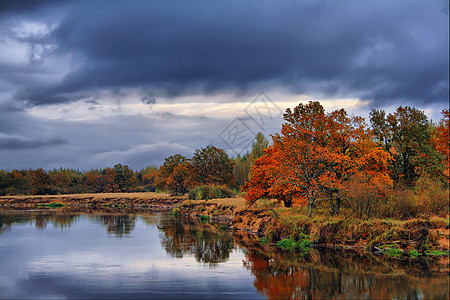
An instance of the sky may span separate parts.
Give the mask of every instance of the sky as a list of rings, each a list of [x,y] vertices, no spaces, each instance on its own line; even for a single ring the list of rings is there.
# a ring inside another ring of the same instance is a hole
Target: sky
[[[160,165],[166,157],[179,153],[190,158],[195,149],[211,144],[224,149],[232,156],[248,152],[255,133],[262,132],[267,136],[280,131],[284,109],[312,100],[319,101],[328,112],[343,107],[351,114],[367,117],[371,108],[393,111],[400,105],[416,107],[424,111],[431,120],[439,121],[442,109],[449,108],[449,0],[390,0],[352,1],[348,0],[258,1],[103,1],[99,0],[77,1],[7,0],[0,2],[0,169],[69,168],[85,170],[110,166],[120,162],[138,170],[148,165]]]

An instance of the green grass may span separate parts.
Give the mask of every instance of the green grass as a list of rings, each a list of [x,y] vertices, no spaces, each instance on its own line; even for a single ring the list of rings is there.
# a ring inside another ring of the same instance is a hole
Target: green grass
[[[411,258],[415,258],[423,254],[420,253],[416,250],[411,250],[409,253],[409,254]]]
[[[173,208],[170,213],[170,215],[177,217],[180,216],[180,208],[178,207],[174,208]]]
[[[404,251],[402,249],[398,248],[394,245],[393,246],[395,247],[389,247],[389,245],[386,245],[383,249],[384,254],[391,257],[401,257],[403,255]]]
[[[291,251],[295,250],[299,250],[302,252],[308,252],[310,247],[312,246],[312,242],[310,241],[308,236],[302,233],[300,233],[297,237],[297,241],[292,238],[284,239],[278,241],[276,245],[280,248],[286,250],[291,250]]]
[[[65,203],[53,202],[49,203],[41,204],[37,204],[38,207],[42,206],[47,207],[63,207],[68,206]]]
[[[448,252],[444,251],[436,250],[426,250],[425,253],[426,255],[431,256],[448,256]]]
[[[260,239],[260,243],[263,245],[265,245],[270,241],[266,238],[268,237],[263,237]]]
[[[210,219],[209,216],[205,215],[201,215],[200,217],[200,221],[203,223],[205,223],[209,222]]]
[[[226,230],[230,229],[230,227],[226,225],[222,225],[218,228],[221,230]]]

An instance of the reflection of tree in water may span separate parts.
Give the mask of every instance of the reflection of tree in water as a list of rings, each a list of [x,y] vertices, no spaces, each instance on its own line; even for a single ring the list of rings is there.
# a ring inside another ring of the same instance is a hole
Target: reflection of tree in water
[[[135,228],[135,224],[136,216],[132,215],[103,215],[99,217],[103,224],[107,226],[108,233],[114,233],[117,237],[121,237],[128,234]]]
[[[307,299],[316,298],[351,298],[355,299],[366,298],[375,298],[380,299],[397,298],[418,299],[422,297],[448,297],[447,277],[443,276],[433,278],[427,277],[409,277],[408,272],[396,270],[393,274],[386,275],[385,269],[376,258],[372,259],[366,255],[354,255],[348,252],[330,253],[315,253],[308,257],[296,257],[291,253],[272,253],[272,258],[254,249],[250,249],[245,264],[255,277],[254,285],[259,292],[271,299],[282,299],[301,298]],[[370,268],[370,272],[362,271]]]
[[[10,228],[12,224],[25,224],[34,223],[36,228],[42,230],[46,228],[48,224],[53,224],[55,229],[62,229],[69,228],[76,220],[78,216],[71,214],[63,214],[55,212],[47,211],[31,212],[27,213],[11,211],[2,211],[0,214],[0,233],[4,232]]]
[[[32,218],[29,216],[18,214],[3,214],[3,212],[0,212],[0,233],[2,233],[10,229],[12,224],[28,224],[32,222]]]
[[[181,218],[169,218],[160,220],[158,227],[164,234],[161,238],[161,243],[167,253],[174,257],[181,258],[186,254],[194,256],[199,263],[207,263],[212,266],[218,263],[227,261],[234,246],[233,238],[231,234],[224,232],[214,232],[212,227],[206,224],[202,224],[190,221],[182,221]]]
[[[10,228],[12,224],[19,224],[34,223],[37,229],[44,230],[49,224],[53,224],[54,229],[66,229],[71,227],[74,222],[79,218],[79,212],[75,212],[71,210],[61,209],[63,210],[33,211],[27,211],[19,212],[12,210],[0,210],[0,234]],[[108,233],[113,233],[119,237],[130,233],[135,227],[136,215],[103,215],[99,216],[93,215],[92,219],[99,223],[107,226]],[[151,220],[150,217],[145,220],[147,222],[155,222],[155,220]]]

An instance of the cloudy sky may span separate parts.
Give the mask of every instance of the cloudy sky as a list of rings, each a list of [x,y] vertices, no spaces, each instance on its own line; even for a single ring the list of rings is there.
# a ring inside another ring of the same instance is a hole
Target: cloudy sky
[[[287,108],[309,100],[318,100],[329,110],[344,107],[351,113],[366,116],[372,107],[391,111],[400,105],[414,106],[425,111],[430,119],[440,119],[440,110],[448,108],[449,90],[449,0],[321,1],[99,1],[43,1],[9,0],[0,2],[0,169],[46,168],[63,167],[86,169],[125,163],[137,170],[149,164],[160,164],[167,156],[179,153],[190,157],[194,150],[212,143],[228,150],[231,155],[245,152],[255,132],[262,131],[267,135],[279,131],[282,121],[280,115]]]

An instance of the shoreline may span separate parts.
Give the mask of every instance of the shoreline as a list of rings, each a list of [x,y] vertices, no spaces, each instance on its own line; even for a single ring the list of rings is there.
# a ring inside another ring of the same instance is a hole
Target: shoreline
[[[195,219],[206,218],[213,223],[219,224],[231,229],[249,233],[274,243],[283,239],[295,239],[300,234],[306,234],[315,247],[320,247],[377,252],[383,252],[383,247],[392,247],[400,250],[404,256],[414,250],[424,253],[431,249],[447,252],[444,264],[448,271],[449,231],[448,224],[442,224],[424,219],[418,219],[406,221],[394,220],[362,220],[335,218],[292,219],[277,214],[273,207],[265,208],[247,208],[244,198],[233,198],[206,200],[189,200],[185,197],[158,193],[103,193],[99,194],[41,195],[19,196],[0,196],[0,207],[22,208],[43,207],[59,207],[112,208],[167,211],[173,210],[181,216]]]
[[[172,209],[186,199],[185,197],[175,196],[171,196],[167,194],[150,192],[148,193],[102,193],[80,194],[48,195],[7,196],[0,196],[0,207],[37,207],[41,206],[56,207],[68,206],[69,207],[111,207],[134,208],[161,209],[168,210]]]

